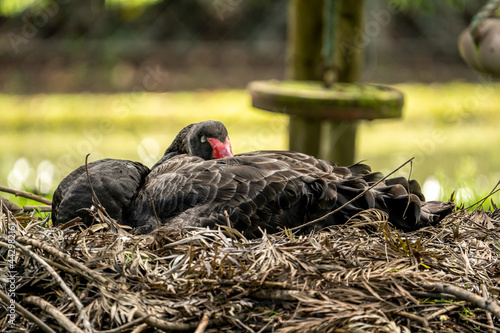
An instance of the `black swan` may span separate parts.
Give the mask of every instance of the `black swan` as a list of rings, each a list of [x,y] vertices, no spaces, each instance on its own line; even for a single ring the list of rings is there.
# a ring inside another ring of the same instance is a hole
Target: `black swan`
[[[128,206],[135,195],[144,183],[145,178],[151,170],[141,163],[126,160],[110,159],[104,159],[88,163],[88,173],[92,186],[99,201],[111,217],[119,221],[121,220],[123,210]],[[152,168],[152,170],[174,156],[184,154],[196,156],[202,160],[208,160],[232,156],[231,147],[226,128],[220,121],[206,121],[189,125],[181,130],[163,156]],[[55,226],[78,217],[82,218],[83,224],[90,225],[93,221],[93,215],[88,211],[93,205],[92,192],[90,188],[85,166],[84,164],[64,178],[54,192],[52,207],[52,221]]]
[[[193,156],[175,156],[151,171],[132,203],[124,221],[142,233],[148,233],[158,228],[159,224],[183,228],[187,226],[213,227],[230,224],[249,238],[260,237],[262,229],[272,233],[281,229],[295,227],[325,215],[351,200],[382,178],[380,173],[372,173],[368,165],[360,164],[344,167],[300,153],[288,151],[262,151],[242,154],[217,160],[206,160]],[[401,229],[408,231],[427,225],[436,223],[453,209],[453,204],[446,202],[426,202],[417,182],[399,177],[385,180],[365,193],[361,197],[314,226],[310,225],[301,231],[309,231],[313,228],[345,223],[350,217],[365,209],[376,208],[388,213],[389,221]]]

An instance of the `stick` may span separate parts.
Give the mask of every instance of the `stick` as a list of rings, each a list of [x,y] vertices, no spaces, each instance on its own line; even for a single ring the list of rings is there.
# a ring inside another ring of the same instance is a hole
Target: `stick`
[[[133,316],[139,318],[147,316],[147,318],[143,321],[150,326],[161,330],[172,331],[186,331],[194,329],[196,326],[192,325],[188,323],[184,323],[170,322],[159,319],[153,316],[148,316],[148,314],[139,309],[137,309]]]
[[[498,332],[500,331],[500,329],[495,327],[491,325],[488,325],[472,319],[468,317],[466,317],[461,314],[459,314],[462,319],[462,320],[470,322],[475,325],[477,325],[490,330],[491,332],[492,330]]]
[[[78,327],[69,319],[61,312],[55,307],[51,304],[43,299],[37,296],[29,296],[23,299],[25,302],[30,303],[39,307],[45,312],[52,316],[66,331],[70,332],[81,333],[85,333]]]
[[[121,326],[117,327],[113,329],[106,330],[96,331],[96,333],[119,333],[127,330],[132,327],[136,326],[136,325],[144,322],[149,316],[150,315],[146,315],[142,317],[140,317]]]
[[[12,202],[5,198],[1,197],[0,198],[0,203],[1,203],[9,210],[13,213],[16,214],[22,211],[22,208],[20,207],[16,204]]]
[[[246,330],[251,333],[255,333],[255,331],[251,328],[242,322],[240,319],[229,316],[224,315],[222,316],[240,326]]]
[[[482,206],[483,203],[490,197],[496,193],[500,191],[500,188],[496,188],[500,185],[500,181],[499,181],[490,192],[488,195],[471,205],[465,208],[465,210],[468,210],[473,207],[477,205],[476,209]]]
[[[56,248],[48,245],[37,240],[33,239],[23,236],[15,237],[17,241],[28,244],[43,250],[50,254],[55,256],[62,261],[67,263],[73,266],[78,270],[88,275],[88,277],[97,281],[100,283],[107,285],[109,281],[101,275],[79,262],[74,259],[67,254],[62,252]]]
[[[160,319],[154,316],[148,316],[144,321],[144,323],[151,327],[166,331],[193,331],[201,324],[196,322],[189,322],[185,323],[181,322],[171,322]],[[212,326],[219,327],[225,324],[226,322],[225,316],[220,316],[212,320]],[[134,314],[134,317],[139,318],[147,315],[143,310],[137,309]],[[235,318],[239,317],[239,315],[236,315],[230,318]]]
[[[456,300],[457,298],[455,295],[439,293],[422,292],[416,291],[412,291],[409,293],[413,296],[421,298],[443,299],[452,300]]]
[[[130,333],[140,333],[148,329],[150,327],[145,323],[143,323],[139,325],[134,328]]]
[[[79,271],[71,267],[66,266],[53,261],[49,259],[45,258],[44,260],[50,265],[62,271],[64,271],[74,275],[79,275],[91,280],[87,275],[83,274]],[[7,249],[9,248],[9,244],[4,242],[0,241],[0,247],[6,248]],[[18,249],[16,249],[16,251],[22,253],[22,250]]]
[[[228,286],[232,286],[237,284],[240,285],[247,285],[251,286],[256,284],[256,281],[246,280],[237,280],[223,279],[219,280],[215,279],[208,279],[185,279],[185,281],[195,284],[199,283],[204,284],[213,285]],[[262,288],[267,288],[271,289],[272,288],[287,289],[298,290],[298,288],[294,286],[288,285],[285,283],[280,282],[264,281],[264,283],[259,283],[258,286]],[[300,290],[304,291],[303,289]]]
[[[254,292],[250,293],[250,296],[260,299],[282,300],[287,301],[296,301],[301,299],[297,298],[301,296],[306,297],[314,298],[319,297],[320,293],[316,291],[306,291],[292,290],[270,289],[259,289]]]
[[[456,296],[461,299],[469,302],[476,306],[488,311],[495,315],[497,318],[500,317],[500,305],[493,301],[487,299],[476,294],[455,286],[439,283],[419,283],[419,285],[425,289],[430,290],[434,290],[441,293],[448,293]]]
[[[89,319],[82,304],[79,299],[67,285],[64,281],[54,269],[45,261],[35,253],[30,250],[26,247],[20,244],[18,241],[14,240],[14,245],[18,248],[22,250],[26,254],[27,254],[36,261],[47,270],[49,274],[53,277],[60,286],[68,295],[73,301],[77,308],[79,312],[79,317],[83,322],[86,332],[93,332]]]
[[[42,212],[51,212],[52,210],[52,206],[44,206],[28,205],[24,205],[22,209],[25,212],[37,211]]]
[[[481,284],[481,288],[482,296],[487,299],[488,299],[488,293],[489,295],[487,288],[485,284]],[[487,319],[489,326],[494,326],[494,325],[491,314],[490,312],[486,312]]]
[[[414,158],[412,158],[407,161],[378,181],[373,184],[369,187],[364,190],[359,194],[352,199],[347,202],[334,210],[317,219],[307,222],[299,226],[287,229],[291,231],[299,229],[311,224],[313,224],[323,220],[332,215],[336,213],[348,205],[355,201],[361,197],[367,192],[372,189],[380,183],[399,170],[407,164],[411,162]]]
[[[210,320],[210,315],[205,312],[199,324],[194,333],[204,333],[208,325]]]
[[[455,309],[461,306],[462,305],[450,305],[425,317],[428,321],[445,313]]]
[[[429,323],[426,318],[421,317],[404,311],[398,311],[400,312],[395,312],[398,314],[409,319],[417,321],[424,325],[424,329],[427,331],[432,332],[432,330],[430,327]]]
[[[88,166],[88,158],[90,155],[90,153],[88,153],[85,158],[85,167],[87,179],[92,193],[93,202],[100,208],[102,209],[103,207],[100,202],[94,190],[90,177]]]
[[[2,186],[0,184],[0,191],[3,192],[9,193],[18,196],[30,199],[47,205],[52,205],[52,201],[43,197],[39,196],[35,194],[19,190],[16,190],[8,187]]]
[[[261,333],[265,332],[270,325],[274,322],[275,317],[272,317],[270,321],[263,326],[257,333]]]
[[[45,332],[48,333],[56,333],[54,330],[47,325],[40,319],[25,308],[16,302],[14,303],[16,311],[22,315],[22,316],[36,325]],[[2,299],[6,304],[10,304],[10,298],[4,293],[0,289],[0,299]]]

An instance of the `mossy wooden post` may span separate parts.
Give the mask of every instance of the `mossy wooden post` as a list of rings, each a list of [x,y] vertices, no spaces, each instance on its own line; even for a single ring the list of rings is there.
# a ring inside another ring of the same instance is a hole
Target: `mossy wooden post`
[[[322,0],[290,0],[288,18],[288,43],[287,68],[286,75],[289,80],[308,80],[318,81],[322,80],[322,59],[321,54],[323,31],[323,8],[324,4]],[[290,115],[289,132],[289,146],[291,150],[299,151],[310,155],[319,156],[320,148],[321,119],[313,118],[300,115]]]
[[[287,69],[287,81],[254,81],[249,83],[248,89],[252,97],[252,105],[257,108],[273,112],[284,113],[290,115],[289,142],[290,149],[321,157],[336,162],[341,165],[348,165],[355,162],[355,148],[356,134],[359,121],[364,119],[368,120],[400,117],[404,103],[404,95],[396,89],[374,84],[359,84],[365,43],[368,37],[364,34],[363,11],[364,0],[311,0],[290,0]]]
[[[364,0],[340,0],[340,9],[338,30],[334,64],[337,70],[337,82],[352,83],[359,82],[362,69],[363,59],[363,45],[356,45],[356,37],[361,39],[360,32],[364,30],[363,17]],[[325,144],[320,154],[325,159],[333,161],[341,165],[349,165],[354,163],[355,159],[355,149],[358,120],[330,120],[324,122],[324,132]]]
[[[291,0],[289,6],[288,50],[287,67],[287,80],[306,80],[323,81],[323,61],[321,51],[323,45],[324,21],[324,0]],[[290,115],[289,142],[290,149],[325,158],[344,165],[354,163],[355,141],[358,121],[352,120],[325,120],[299,115]],[[340,0],[340,13],[330,13],[339,17],[339,22],[334,63],[337,70],[337,81],[342,82],[359,82],[362,63],[362,50],[352,48],[355,42],[354,37],[362,29],[363,17],[363,0]]]

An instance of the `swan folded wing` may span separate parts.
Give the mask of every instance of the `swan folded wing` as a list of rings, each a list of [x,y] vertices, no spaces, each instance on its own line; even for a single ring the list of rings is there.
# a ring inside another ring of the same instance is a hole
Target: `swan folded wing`
[[[296,169],[308,169],[314,172],[322,171],[328,173],[332,173],[334,170],[334,168],[345,168],[343,167],[338,167],[334,162],[318,159],[312,156],[305,154],[297,152],[291,151],[283,151],[270,150],[266,151],[257,151],[245,153],[237,155],[239,157],[264,157],[270,159],[282,161],[288,164],[291,168]]]
[[[175,219],[175,225],[181,225],[180,217],[186,220],[185,224],[194,225],[199,224],[211,226],[228,221],[220,216],[227,214],[234,226],[243,232],[256,233],[259,227],[267,228],[273,226],[273,230],[280,228],[298,225],[309,219],[312,211],[314,216],[326,212],[333,207],[336,199],[335,185],[320,177],[326,173],[318,170],[317,175],[311,174],[302,169],[294,170],[286,161],[264,156],[237,156],[239,157],[210,161],[202,161],[195,158],[184,158],[184,163],[180,163],[176,158],[162,166],[161,173],[159,168],[151,173],[132,206],[132,226],[139,227],[145,224],[154,224],[152,217],[157,217],[162,224],[168,224]]]
[[[108,214],[114,219],[118,220],[122,217],[122,212],[130,203],[134,195],[144,182],[146,176],[150,169],[140,163],[125,160],[109,159],[88,163],[88,175],[85,166],[81,166],[68,175],[59,185],[54,193],[53,202],[53,214],[52,218],[55,225],[66,222],[76,217],[81,217],[83,221],[86,225],[90,225],[93,220],[93,216],[88,211],[94,203],[92,191],[89,184],[89,178],[97,198]]]
[[[209,161],[187,156],[174,158],[150,174],[132,206],[131,226],[143,227],[142,232],[154,230],[158,223],[180,227],[193,226],[214,227],[220,224],[230,224],[248,237],[258,237],[263,229],[272,232],[288,228],[295,227],[329,214],[328,217],[314,225],[308,225],[304,232],[320,227],[344,223],[355,214],[365,209],[376,208],[388,213],[390,222],[406,231],[438,221],[448,207],[421,203],[422,197],[418,183],[401,178],[389,179],[370,189],[381,176],[361,164],[347,168],[328,165],[332,172],[325,172],[324,165],[319,168],[314,167],[314,158],[301,158],[292,161],[288,153],[265,152],[261,154],[253,153],[238,155],[234,157]],[[338,208],[342,208],[334,214],[329,213]],[[335,172],[340,169],[340,175]]]

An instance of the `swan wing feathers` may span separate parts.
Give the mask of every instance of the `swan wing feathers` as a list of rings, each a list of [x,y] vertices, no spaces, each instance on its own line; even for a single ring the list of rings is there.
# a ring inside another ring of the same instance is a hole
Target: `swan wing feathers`
[[[315,225],[310,225],[302,230],[306,232],[315,228],[344,223],[355,214],[365,209],[376,208],[388,213],[390,222],[405,230],[413,230],[421,226],[436,223],[451,206],[422,204],[423,196],[417,183],[403,178],[387,179],[371,189],[367,189],[382,177],[379,173],[371,173],[370,168],[361,163],[347,168],[300,153],[265,151],[242,154],[229,158],[207,161],[197,157],[182,155],[173,158],[151,172],[132,204],[127,224],[137,228],[142,232],[150,232],[160,225],[213,227],[220,224],[229,224],[248,237],[259,237],[263,229],[272,232],[301,225],[323,216],[340,207],[341,209]]]
[[[181,217],[184,223],[194,225],[212,225],[220,223],[227,223],[226,213],[236,228],[248,233],[256,233],[261,224],[275,229],[304,223],[309,218],[307,212],[313,212],[314,216],[329,211],[335,204],[337,195],[334,182],[342,179],[334,174],[329,174],[320,169],[310,169],[293,168],[298,162],[289,162],[289,157],[275,158],[273,154],[263,155],[242,154],[233,158],[205,161],[195,157],[185,156],[176,157],[151,172],[132,205],[129,224],[135,227],[142,227],[147,233],[158,224],[176,224],[169,221],[175,218],[179,222]],[[329,182],[321,177],[330,177]]]
[[[266,229],[271,232],[300,225],[324,215],[362,193],[369,185],[365,178],[371,174],[369,168],[361,164],[356,166],[354,175],[349,169],[299,153],[266,151],[242,154],[231,158],[207,161],[192,156],[182,155],[173,158],[151,172],[131,207],[129,224],[143,232],[150,232],[160,224],[177,225],[212,226],[230,223],[246,235],[252,237],[260,234],[259,229]],[[320,225],[343,224],[348,218],[363,209],[375,208],[377,201],[373,192],[367,191],[355,203],[347,206],[338,214],[329,217]]]
[[[129,205],[135,194],[142,185],[149,169],[140,163],[126,160],[108,159],[88,163],[88,176],[86,170],[85,165],[81,166],[68,175],[59,185],[54,193],[53,200],[53,214],[52,218],[55,226],[80,216],[86,225],[90,225],[93,220],[93,216],[87,211],[94,204],[92,191],[89,184],[89,178],[97,198],[101,204],[106,210],[111,217],[117,220],[121,217],[123,209]]]

